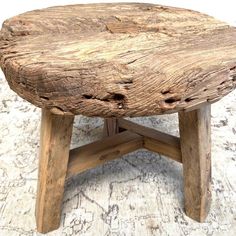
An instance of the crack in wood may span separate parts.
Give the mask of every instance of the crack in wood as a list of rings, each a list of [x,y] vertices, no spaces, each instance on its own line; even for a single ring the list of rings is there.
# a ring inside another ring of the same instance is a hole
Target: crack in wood
[[[30,12],[12,18],[4,22],[0,35],[0,64],[11,88],[22,97],[38,107],[52,109],[53,111],[66,113],[81,114],[88,116],[112,117],[145,116],[176,112],[180,110],[187,110],[205,103],[218,100],[235,88],[236,48],[234,43],[236,35],[235,28],[204,14],[192,11],[161,6],[149,4],[97,4],[96,8],[92,5],[87,6],[77,5],[53,8]]]

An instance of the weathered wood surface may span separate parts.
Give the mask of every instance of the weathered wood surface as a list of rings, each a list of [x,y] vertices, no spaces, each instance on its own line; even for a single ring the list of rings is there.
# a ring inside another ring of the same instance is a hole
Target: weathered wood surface
[[[143,147],[143,137],[137,134],[127,131],[122,132],[122,133],[108,137],[98,141],[83,146],[78,148],[76,148],[70,151],[70,156],[68,168],[67,173],[67,179],[77,174],[89,169],[93,168],[106,162],[117,158],[130,152],[134,151]]]
[[[105,118],[104,120],[103,135],[105,137],[113,136],[114,135],[118,133],[119,133],[118,121],[117,118]]]
[[[211,198],[211,121],[211,109],[209,104],[197,110],[189,112],[180,112],[179,116],[180,136],[183,166],[184,180],[185,209],[188,216],[195,220],[202,222],[204,221],[207,215],[210,208]]]
[[[106,137],[101,140],[76,148],[70,151],[70,155],[67,173],[67,177],[68,179],[82,172],[95,167],[99,165],[103,164],[108,161],[121,157],[128,153],[142,148],[165,155],[178,162],[182,163],[180,145],[180,141],[177,137],[167,134],[158,131],[132,122],[124,119],[109,120],[112,124],[112,125],[116,124],[110,129],[114,131],[114,127],[125,130],[124,132],[118,133],[110,132]]]
[[[180,139],[177,137],[149,128],[138,124],[124,119],[118,119],[118,124],[119,128],[122,128],[138,134],[142,136],[143,136],[143,147],[150,151],[159,153],[179,162],[182,163],[182,157],[180,147]]]
[[[0,63],[11,88],[21,96],[37,106],[50,109],[55,113],[62,114],[81,114],[89,116],[100,116],[105,117],[140,116],[175,112],[185,109],[193,109],[205,103],[213,103],[234,89],[236,84],[236,29],[207,15],[184,9],[147,4],[93,4],[91,5],[76,5],[56,7],[29,12],[12,18],[4,22],[0,35]]]
[[[36,216],[37,230],[42,233],[45,233],[54,230],[59,227],[60,224],[61,208],[64,190],[64,186],[67,170],[69,155],[70,142],[71,138],[73,122],[74,116],[66,116],[56,115],[45,109],[42,110],[41,133],[39,167],[38,177],[39,175],[36,206]]]

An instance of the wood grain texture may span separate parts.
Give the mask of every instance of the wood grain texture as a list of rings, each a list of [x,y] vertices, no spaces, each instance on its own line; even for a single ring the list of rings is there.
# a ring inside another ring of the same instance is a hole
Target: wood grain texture
[[[89,169],[93,168],[106,162],[117,158],[128,153],[136,150],[143,147],[143,137],[137,134],[127,131],[103,139],[83,146],[70,151],[70,156],[68,168],[67,173],[67,178],[73,177],[75,175]]]
[[[104,137],[108,137],[116,134],[119,133],[118,121],[117,118],[105,118],[104,120],[103,135]]]
[[[207,215],[210,208],[211,198],[211,121],[211,112],[210,105],[201,108],[197,110],[189,112],[180,112],[179,115],[180,137],[181,145],[184,179],[184,186],[185,206],[186,214],[193,219],[203,223]]]
[[[60,223],[61,208],[64,190],[64,186],[66,175],[69,156],[69,150],[73,123],[74,116],[66,116],[56,115],[43,108],[42,112],[41,131],[40,152],[38,180],[38,185],[36,205],[36,220],[38,232],[45,233],[56,229],[59,227]]]
[[[180,139],[177,137],[149,128],[135,123],[124,119],[118,119],[118,126],[121,128],[125,129],[143,136],[143,143],[144,141],[143,147],[150,151],[159,153],[160,154],[164,155],[171,158],[172,159],[181,163],[182,163],[182,156],[180,148]]]
[[[213,187],[213,203],[207,221],[202,224],[198,224],[184,214],[181,200],[183,196],[181,166],[176,163],[170,163],[143,149],[138,152],[131,153],[126,157],[111,164],[107,163],[101,168],[96,168],[91,171],[87,171],[77,177],[67,185],[63,200],[63,212],[60,229],[46,236],[64,236],[69,234],[74,236],[103,236],[111,232],[116,235],[137,236],[178,236],[178,234],[201,236],[211,235],[226,236],[234,236],[236,231],[235,219],[236,207],[235,201],[236,191],[236,121],[235,112],[236,90],[216,105],[212,107],[212,131],[214,142],[212,142],[212,160]],[[0,236],[44,236],[36,233],[33,212],[35,193],[35,168],[38,162],[35,156],[35,142],[38,138],[38,124],[39,110],[20,99],[16,100],[16,95],[10,91],[5,80],[0,79],[0,101],[6,101],[7,107],[0,105],[0,137],[1,141],[0,146],[1,199]],[[82,116],[75,121],[76,132],[80,137],[76,135],[74,140],[88,140],[96,140],[101,129],[97,129],[101,124],[101,118],[88,119],[87,117]],[[160,122],[154,118],[148,119],[138,118],[134,120],[147,126],[159,128],[171,133],[176,125],[176,116],[171,116],[160,117]],[[22,1],[18,4],[22,4],[28,1]],[[81,235],[77,233],[82,228]]]
[[[184,109],[189,110],[194,109],[206,103],[213,103],[234,89],[236,85],[236,29],[207,15],[190,10],[149,4],[95,4],[62,6],[33,11],[12,18],[4,22],[0,35],[0,64],[11,88],[21,96],[38,107],[46,108],[57,114],[82,114],[88,116],[115,117],[142,116],[176,112]]]

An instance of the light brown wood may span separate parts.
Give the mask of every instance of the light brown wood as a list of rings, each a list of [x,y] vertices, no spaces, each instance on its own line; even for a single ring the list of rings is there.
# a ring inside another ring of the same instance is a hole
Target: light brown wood
[[[184,182],[185,209],[188,216],[197,221],[202,222],[204,221],[207,215],[210,208],[211,198],[211,122],[210,105],[208,105],[196,110],[189,112],[179,112],[179,118],[180,134],[182,157],[183,164]]]
[[[236,85],[236,29],[214,18],[201,13],[185,9],[148,4],[125,3],[115,4],[97,4],[62,6],[33,11],[16,16],[4,22],[0,35],[0,64],[11,88],[22,97],[37,106],[50,109],[55,114],[82,114],[88,116],[113,117],[123,117],[144,116],[174,112],[187,109],[195,109],[205,103],[215,102],[234,89]]]
[[[42,112],[40,146],[40,151],[38,181],[38,185],[36,207],[36,220],[38,232],[45,233],[56,229],[59,227],[60,223],[61,208],[64,190],[64,185],[68,163],[70,142],[71,138],[73,122],[74,116],[66,116],[56,115],[43,108]]]
[[[185,205],[187,215],[194,219],[202,222],[207,215],[210,205],[211,158],[210,153],[210,104],[218,100],[236,88],[236,28],[214,18],[201,13],[185,9],[148,4],[127,3],[99,4],[60,6],[25,13],[6,20],[0,32],[0,65],[12,90],[26,100],[39,107],[43,108],[42,115],[39,178],[36,208],[37,227],[39,232],[48,232],[57,228],[60,223],[60,215],[65,179],[140,148],[144,148],[167,156],[183,164]],[[73,116],[79,114],[90,116],[105,117],[104,129],[105,139],[69,151],[73,120]],[[122,119],[116,120],[122,117],[146,116],[179,112],[180,130],[181,139]],[[119,133],[121,129],[127,130]]]
[[[179,162],[182,162],[181,158],[180,143],[179,138],[142,126],[127,120],[121,119],[115,120],[115,126],[111,127],[117,127],[127,130],[120,133],[113,134],[103,139],[77,148],[70,151],[70,157],[67,174],[67,179],[89,169],[93,168],[106,162],[120,157],[123,155],[141,148],[145,148],[151,151],[157,152],[161,154],[165,155]],[[114,125],[113,120],[110,124]]]
[[[144,138],[144,148],[145,148],[151,151],[156,152],[171,158],[181,163],[182,163],[181,153],[180,148],[180,143],[179,138],[147,127],[142,126],[133,122],[123,119],[119,119],[118,122],[118,126],[125,129],[143,136]]]
[[[70,151],[70,156],[68,168],[67,173],[67,178],[73,177],[75,175],[82,172],[95,167],[104,163],[110,160],[112,160],[122,156],[123,155],[136,150],[143,147],[143,137],[137,134],[128,131],[124,131],[124,132],[117,134],[89,144],[83,146]]]
[[[105,118],[104,120],[103,135],[105,137],[114,135],[118,133],[119,133],[119,129],[118,125],[117,118]]]

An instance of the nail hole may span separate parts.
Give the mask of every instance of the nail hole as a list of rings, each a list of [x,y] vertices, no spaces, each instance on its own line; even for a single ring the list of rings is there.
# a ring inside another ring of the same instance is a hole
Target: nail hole
[[[121,94],[116,93],[113,95],[113,99],[116,100],[122,100],[126,97],[125,96]]]
[[[83,98],[87,99],[91,99],[92,97],[92,95],[85,94],[81,96],[83,96]]]
[[[164,101],[169,104],[174,103],[180,101],[180,99],[178,98],[169,98]]]
[[[49,100],[49,98],[45,96],[41,96],[39,97],[43,100]]]
[[[193,100],[195,100],[195,98],[187,98],[186,97],[185,102],[189,102]]]
[[[162,94],[166,94],[170,93],[170,90],[165,90],[161,91]]]
[[[22,87],[26,87],[26,83],[25,82],[21,82],[19,83]]]
[[[222,85],[227,81],[224,81],[219,84]]]

